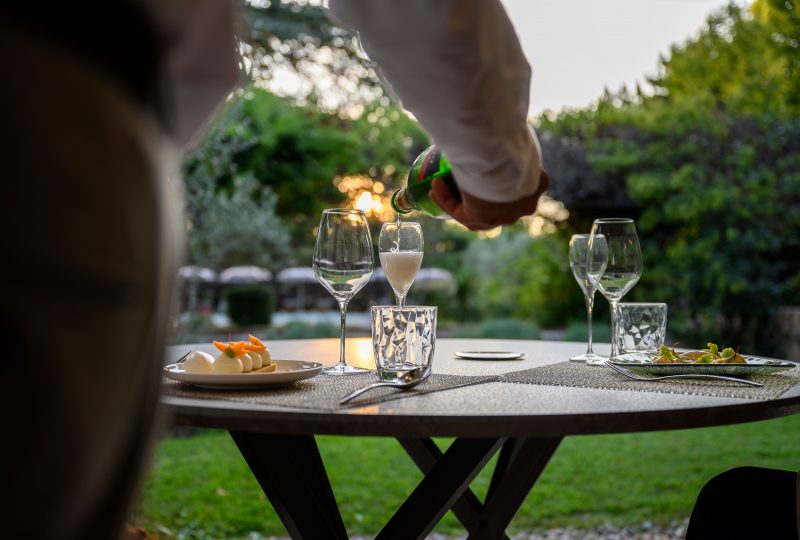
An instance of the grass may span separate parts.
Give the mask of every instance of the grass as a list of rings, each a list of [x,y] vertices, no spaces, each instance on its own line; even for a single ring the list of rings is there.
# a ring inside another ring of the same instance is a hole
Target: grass
[[[663,525],[688,516],[701,485],[715,474],[735,466],[751,465],[792,470],[800,469],[796,443],[800,435],[800,415],[785,418],[735,426],[653,433],[570,437],[565,439],[512,523],[510,532],[559,526],[590,527],[605,523],[635,524],[647,521]],[[135,522],[159,538],[207,539],[214,538],[258,538],[287,534],[226,432],[204,430],[194,437],[165,439],[158,448],[156,462],[147,482]],[[349,534],[375,535],[422,477],[394,439],[323,436],[317,439]],[[453,514],[448,514],[435,531],[455,535],[464,533]],[[491,465],[473,482],[472,489],[482,498],[488,486]],[[753,497],[759,494],[749,493],[741,496]]]

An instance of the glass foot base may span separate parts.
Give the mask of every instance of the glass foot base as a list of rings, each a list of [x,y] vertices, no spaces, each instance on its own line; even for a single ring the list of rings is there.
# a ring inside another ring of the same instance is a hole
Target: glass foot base
[[[329,375],[346,375],[364,373],[368,372],[371,370],[359,368],[348,365],[337,364],[337,365],[326,368],[323,369],[323,372]]]
[[[576,356],[572,357],[568,360],[576,362],[584,362],[591,365],[602,364],[607,358],[607,357],[599,355],[592,353],[586,353]]]

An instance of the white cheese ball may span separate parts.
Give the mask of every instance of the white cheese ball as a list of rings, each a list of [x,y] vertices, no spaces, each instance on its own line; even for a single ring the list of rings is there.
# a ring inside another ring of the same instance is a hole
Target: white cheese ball
[[[262,357],[259,351],[249,351],[248,353],[252,359],[252,366],[253,370],[259,369],[263,366],[263,362]]]
[[[241,360],[237,357],[232,357],[225,353],[220,353],[216,358],[213,365],[213,373],[243,373],[243,366]]]
[[[243,353],[237,357],[241,360],[243,368],[243,372],[248,372],[252,371],[253,367],[253,359],[249,353]]]
[[[250,354],[255,357],[258,356],[259,360],[261,363],[261,367],[268,367],[271,363],[271,358],[270,354],[268,350],[252,352]]]
[[[212,373],[213,369],[214,357],[207,353],[200,351],[191,351],[181,365],[187,373]]]

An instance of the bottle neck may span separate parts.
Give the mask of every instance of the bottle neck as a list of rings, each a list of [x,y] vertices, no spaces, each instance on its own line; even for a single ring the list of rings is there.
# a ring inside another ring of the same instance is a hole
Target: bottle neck
[[[392,208],[399,214],[407,214],[415,209],[410,193],[407,188],[401,188],[392,195],[391,202]]]

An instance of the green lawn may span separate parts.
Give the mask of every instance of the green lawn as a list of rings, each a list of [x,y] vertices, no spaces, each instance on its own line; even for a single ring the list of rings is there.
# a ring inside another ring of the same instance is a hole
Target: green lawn
[[[512,524],[511,531],[559,526],[589,527],[604,523],[637,524],[648,520],[662,525],[687,516],[703,483],[717,473],[740,464],[799,470],[800,414],[788,418],[727,427],[641,434],[571,437],[564,440]],[[134,521],[159,538],[255,538],[286,533],[227,433],[208,430],[187,438],[170,438],[163,441]],[[375,534],[422,476],[393,439],[333,437],[317,438],[349,534]],[[436,531],[455,535],[464,533],[453,515],[448,513]],[[484,471],[471,486],[482,498],[489,482],[489,471]]]

